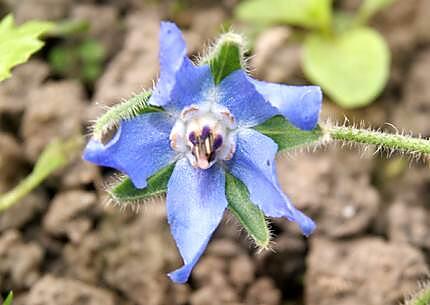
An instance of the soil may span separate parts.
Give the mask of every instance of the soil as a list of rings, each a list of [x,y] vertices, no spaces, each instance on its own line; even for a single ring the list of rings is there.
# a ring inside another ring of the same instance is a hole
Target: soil
[[[107,196],[102,187],[112,174],[77,159],[12,208],[0,215],[0,299],[11,289],[16,294],[15,305],[241,305],[279,305],[283,304],[326,305],[394,305],[417,289],[420,281],[428,278],[430,257],[430,171],[427,164],[395,156],[388,160],[371,150],[347,149],[335,146],[314,151],[284,154],[278,158],[278,172],[282,187],[294,203],[315,219],[319,229],[308,239],[303,237],[295,225],[282,219],[272,219],[273,251],[259,252],[231,216],[227,214],[186,285],[172,284],[165,274],[181,265],[181,261],[169,231],[163,199],[154,200],[138,214],[107,205]],[[49,39],[46,48],[27,63],[16,68],[12,78],[0,83],[0,193],[9,189],[28,174],[43,147],[54,137],[67,137],[81,132],[87,134],[90,120],[96,118],[105,108],[145,88],[150,88],[158,72],[158,33],[160,20],[171,19],[183,27],[191,56],[198,56],[218,32],[221,24],[230,24],[232,8],[239,1],[186,1],[189,5],[181,9],[171,1],[113,0],[5,0],[0,2],[0,13],[13,12],[19,22],[36,18],[52,20],[87,18],[91,25],[88,36],[102,43],[107,55],[102,73],[95,83],[87,83],[53,73],[47,58],[48,51],[60,43],[62,39]],[[430,2],[426,0],[399,1],[374,19],[374,24],[389,42],[393,55],[390,81],[380,98],[368,108],[347,112],[326,99],[322,119],[343,120],[345,115],[352,121],[365,120],[375,127],[390,130],[389,123],[422,136],[430,136]],[[300,68],[301,47],[290,41],[292,30],[284,25],[266,29],[256,37],[251,65],[253,74],[261,79],[296,84],[306,82]],[[357,6],[358,0],[338,1],[337,5],[349,10]],[[243,25],[233,22],[236,29],[244,29]]]

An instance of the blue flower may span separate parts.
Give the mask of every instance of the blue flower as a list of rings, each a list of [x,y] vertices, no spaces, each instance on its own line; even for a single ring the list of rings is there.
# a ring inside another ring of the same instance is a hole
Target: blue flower
[[[206,248],[211,236],[219,224],[228,205],[225,192],[226,171],[241,180],[248,189],[251,200],[269,217],[284,217],[297,223],[306,236],[312,233],[315,228],[314,222],[293,206],[281,190],[276,176],[275,159],[278,147],[273,140],[251,128],[277,115],[282,115],[295,126],[303,130],[312,130],[317,124],[321,106],[322,94],[318,86],[288,86],[254,80],[241,69],[232,72],[216,85],[210,67],[206,65],[196,66],[186,55],[186,46],[180,30],[172,23],[162,22],[160,37],[160,77],[149,101],[151,105],[162,107],[164,111],[147,113],[122,121],[114,137],[106,144],[93,137],[85,148],[84,159],[99,165],[114,168],[128,175],[136,188],[145,188],[149,177],[169,164],[176,163],[167,187],[167,209],[170,228],[184,262],[184,266],[168,275],[176,283],[186,283],[193,268]]]

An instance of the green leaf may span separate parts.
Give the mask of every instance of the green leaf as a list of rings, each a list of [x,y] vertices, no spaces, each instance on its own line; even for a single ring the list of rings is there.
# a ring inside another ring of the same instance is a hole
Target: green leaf
[[[152,176],[147,180],[148,184],[146,188],[142,189],[137,189],[129,178],[126,178],[118,184],[112,188],[109,192],[111,196],[118,204],[125,203],[134,203],[145,202],[145,201],[155,197],[160,196],[165,194],[167,190],[167,185],[174,168],[175,164],[170,164],[159,171]]]
[[[358,13],[358,18],[361,22],[365,22],[375,14],[379,11],[392,4],[395,0],[364,0],[362,5]]]
[[[13,300],[13,292],[10,292],[8,296],[4,302],[3,301],[3,305],[11,305]]]
[[[304,72],[311,81],[321,86],[328,95],[337,103],[343,107],[348,108],[355,108],[368,105],[379,96],[385,86],[389,76],[390,60],[390,51],[383,38],[379,33],[369,28],[357,28],[342,33],[338,36],[330,38],[325,37],[315,34],[310,34],[305,41],[305,46],[303,64]]]
[[[104,47],[101,43],[96,40],[92,39],[89,39],[85,41],[80,45],[79,46],[77,50],[79,54],[79,56],[83,63],[87,64],[88,63],[101,63],[105,60],[106,56],[106,51]]]
[[[12,15],[6,15],[0,23],[0,81],[10,77],[10,70],[17,65],[26,62],[32,54],[39,50],[43,46],[43,42],[37,38],[53,27],[53,24],[49,22],[31,21],[17,27],[14,24],[14,19]]]
[[[229,32],[223,34],[216,43],[207,56],[203,59],[203,63],[208,63],[211,69],[215,84],[219,84],[223,79],[233,72],[244,67],[245,42],[243,37],[235,33]]]
[[[320,141],[323,135],[321,130],[319,126],[312,130],[308,131],[302,130],[294,126],[290,123],[282,116],[276,116],[259,125],[253,128],[266,136],[267,136],[273,139],[278,145],[278,150],[289,150],[301,146],[313,143]]]
[[[270,232],[263,212],[255,204],[250,201],[249,193],[245,185],[239,180],[230,174],[226,173],[226,194],[228,202],[228,207],[229,209],[242,225],[260,248],[268,248],[270,241]]]
[[[264,24],[268,25],[280,23],[285,23],[312,29],[317,29],[325,31],[329,31],[332,17],[332,0],[249,0],[244,2],[243,2],[237,7],[236,16],[240,19],[248,22]]]
[[[52,48],[49,52],[48,56],[48,60],[52,69],[57,73],[65,75],[76,68],[79,64],[76,58],[75,50],[69,47],[64,46],[56,46]]]

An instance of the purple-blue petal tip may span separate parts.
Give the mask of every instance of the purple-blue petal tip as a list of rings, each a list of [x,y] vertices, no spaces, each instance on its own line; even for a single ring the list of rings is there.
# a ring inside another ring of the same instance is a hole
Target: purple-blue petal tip
[[[91,139],[86,146],[83,153],[82,157],[84,160],[89,162],[98,164],[100,162],[97,162],[98,158],[98,150],[99,152],[102,148],[102,144],[100,142],[96,141],[93,139]]]
[[[278,109],[280,114],[281,114],[290,122],[297,127],[303,130],[311,130],[315,128],[318,123],[322,105],[323,95],[320,87],[316,86],[293,86],[266,82],[253,79],[249,77],[250,80],[254,85],[257,90],[267,101]]]
[[[195,266],[193,265],[184,265],[184,266],[172,272],[168,273],[168,277],[174,282],[178,284],[183,284],[187,282],[191,273],[192,269]]]
[[[301,101],[301,107],[297,107],[297,116],[299,117],[295,122],[298,127],[304,130],[311,130],[315,128],[318,122],[322,103],[323,96],[321,88],[317,86],[306,86],[307,90],[303,90],[302,96],[298,99]]]
[[[309,217],[297,209],[295,212],[295,220],[294,220],[299,226],[303,234],[307,237],[308,237],[315,231],[316,227],[316,225],[314,221]]]
[[[110,165],[110,154],[106,153],[106,149],[109,144],[107,146],[98,141],[93,138],[89,141],[84,150],[82,157],[84,160],[95,164],[101,166],[105,166],[109,167]],[[110,141],[114,143],[117,139],[117,137]]]

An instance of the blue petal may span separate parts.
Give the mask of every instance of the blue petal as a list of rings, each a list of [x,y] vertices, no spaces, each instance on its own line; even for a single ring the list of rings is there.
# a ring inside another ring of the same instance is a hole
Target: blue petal
[[[252,127],[264,122],[268,119],[279,113],[279,111],[263,98],[257,91],[243,70],[237,70],[225,78],[219,85],[219,103],[227,107],[231,112],[240,126]]]
[[[104,145],[94,138],[90,140],[85,149],[83,159],[101,166],[105,166],[114,168],[128,175],[131,179],[137,188],[144,188],[147,184],[146,179],[170,162],[174,156],[174,151],[170,148],[169,135],[173,124],[169,119],[165,113],[158,112],[156,113],[150,113],[141,115],[131,120],[123,121],[113,139],[108,143]]]
[[[168,275],[175,283],[183,283],[187,281],[192,270],[205,249],[212,234],[219,224],[223,216],[224,211],[227,206],[227,201],[225,195],[225,176],[223,171],[217,164],[206,170],[197,169],[192,167],[187,159],[185,158],[178,161],[173,172],[168,184],[167,199],[168,219],[171,229],[172,234],[175,240],[184,262],[184,266]]]
[[[267,216],[274,217],[285,217],[299,225],[303,233],[307,236],[311,234],[315,228],[314,222],[308,217],[300,211],[295,208],[281,190],[276,176],[275,157],[277,150],[277,144],[271,139],[252,129],[241,129],[238,134],[236,151],[232,160],[228,162],[231,173],[242,181],[247,187],[250,194],[250,198]]]
[[[255,86],[257,90],[263,97],[280,111],[283,116],[294,125],[299,128],[305,130],[311,130],[315,128],[318,122],[321,109],[322,99],[323,98],[321,89],[317,86],[293,86],[271,83],[260,81],[250,78],[251,81]]]
[[[197,104],[204,99],[204,95],[213,84],[213,79],[209,65],[195,66],[186,55],[186,45],[181,32],[174,23],[168,22],[162,22],[160,30],[160,77],[149,102],[153,105],[164,107],[167,111],[177,112],[181,111],[184,107],[193,104]]]
[[[174,74],[178,71],[186,57],[187,52],[186,48],[186,44],[182,34],[180,30],[174,23],[170,22],[161,22],[160,29],[160,36],[159,40],[160,46],[159,54],[160,66],[161,73],[167,76]]]

